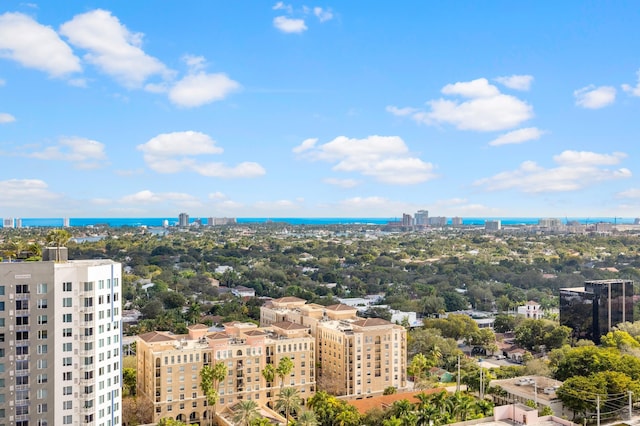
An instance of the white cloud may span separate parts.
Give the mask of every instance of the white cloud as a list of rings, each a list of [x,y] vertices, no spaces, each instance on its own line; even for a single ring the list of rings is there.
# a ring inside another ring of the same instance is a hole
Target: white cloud
[[[637,76],[637,82],[635,86],[632,86],[628,84],[623,84],[622,87],[623,90],[633,96],[640,96],[640,70],[638,70],[636,74]]]
[[[497,174],[495,176],[478,180],[473,185],[483,186],[489,191],[514,189],[527,193],[558,192],[579,190],[589,185],[608,180],[628,178],[632,175],[630,170],[623,168],[611,170],[602,166],[617,165],[627,155],[623,153],[601,154],[592,152],[567,150],[553,157],[556,167],[546,169],[532,161],[524,161],[518,169]]]
[[[183,60],[187,65],[191,72],[195,72],[200,71],[206,67],[206,59],[202,56],[190,55],[188,54],[183,56]]]
[[[105,73],[111,76],[127,87],[134,88],[141,87],[148,78],[157,75],[167,78],[172,74],[161,61],[147,54],[141,49],[143,34],[130,32],[119,20],[108,11],[99,9],[77,15],[71,20],[63,24],[60,29],[61,34],[68,38],[70,43],[89,52],[83,58],[93,64]]]
[[[391,105],[390,105],[386,107],[386,111],[394,115],[399,116],[407,116],[415,113],[419,111],[420,110],[416,108],[406,107],[401,108]]]
[[[189,74],[175,84],[169,91],[169,99],[176,105],[187,108],[196,107],[216,101],[222,100],[231,93],[240,89],[240,84],[221,73],[209,74],[202,72],[194,74]]]
[[[216,192],[207,194],[209,199],[218,200],[223,200],[227,198],[227,197],[224,193],[218,191]]]
[[[330,20],[333,19],[333,14],[331,10],[329,9],[324,9],[321,7],[314,7],[313,10],[314,15],[318,18],[320,22],[325,22]]]
[[[179,204],[180,206],[191,207],[195,207],[201,205],[200,201],[195,197],[189,194],[176,192],[156,193],[149,190],[143,190],[136,193],[124,196],[118,202],[122,204],[146,204],[169,203]]]
[[[605,86],[595,87],[594,85],[590,85],[574,91],[574,96],[576,99],[576,105],[588,109],[597,109],[605,107],[614,103],[616,95],[616,88],[609,86]]]
[[[308,29],[305,23],[304,19],[289,18],[285,16],[278,16],[273,19],[273,26],[282,32],[287,33],[302,33]]]
[[[495,82],[496,81],[511,89],[523,91],[528,91],[534,79],[532,75],[512,75],[510,76],[504,76],[495,78]]]
[[[138,145],[137,149],[143,152],[143,156],[146,163],[151,169],[159,173],[176,173],[184,171],[191,171],[209,177],[235,178],[263,176],[266,172],[258,163],[248,162],[241,163],[234,167],[229,167],[221,163],[213,162],[198,162],[196,157],[202,155],[222,154],[223,150],[210,136],[200,132],[189,131],[160,134],[144,144]]]
[[[309,138],[305,140],[298,146],[294,147],[292,151],[295,153],[301,153],[305,151],[307,151],[314,148],[318,140],[317,138]]]
[[[640,198],[640,189],[638,188],[632,188],[618,193],[616,197],[623,198]]]
[[[444,123],[450,124],[461,130],[488,131],[496,131],[514,128],[533,117],[533,108],[527,103],[513,96],[500,93],[497,87],[490,84],[485,77],[467,82],[460,82],[443,86],[442,94],[460,96],[470,99],[465,101],[452,100],[443,98],[427,101],[430,111],[417,110],[411,114],[407,108],[399,109],[388,106],[387,110],[396,115],[410,115],[415,121],[429,125]]]
[[[49,27],[40,24],[30,17],[20,13],[7,13],[0,15],[0,56],[13,60],[28,68],[38,69],[54,77],[58,77],[81,71],[80,60],[73,53],[70,47],[60,39],[57,33]]]
[[[285,4],[284,2],[280,1],[279,1],[271,8],[274,10],[284,10],[291,14],[293,13],[293,9],[291,5]]]
[[[493,140],[488,144],[491,146],[497,146],[509,144],[519,144],[527,141],[539,139],[545,132],[537,128],[533,127],[524,128],[512,131],[502,135]]]
[[[4,124],[14,122],[16,121],[15,117],[13,115],[6,113],[0,113],[0,124]]]
[[[323,181],[328,184],[338,186],[344,188],[351,188],[356,186],[360,183],[357,180],[353,179],[343,179],[331,178],[327,178]]]
[[[4,86],[6,83],[7,82],[3,79],[0,79],[0,87]]]
[[[272,210],[287,209],[287,210],[300,208],[300,206],[293,201],[282,199],[284,200],[268,201],[259,201],[254,204],[254,207],[261,210]]]
[[[379,136],[375,135],[362,139],[354,139],[344,136],[340,136],[325,144],[318,146],[307,141],[295,148],[293,152],[303,152],[303,158],[336,163],[332,170],[346,172],[353,172],[372,177],[381,182],[393,184],[414,184],[423,182],[436,178],[433,165],[411,155],[405,143],[399,136]],[[304,146],[304,150],[300,149]]]
[[[103,162],[107,159],[105,152],[105,145],[97,141],[78,137],[61,138],[58,145],[48,147],[42,151],[31,153],[29,157],[45,160],[67,161],[74,163],[76,167],[84,169],[91,169],[101,167]]]
[[[496,86],[489,84],[488,80],[484,78],[477,79],[467,82],[459,82],[452,84],[448,84],[441,89],[441,93],[448,95],[457,95],[469,98],[477,98],[494,97],[501,94]]]
[[[42,207],[50,205],[53,202],[62,198],[60,194],[57,194],[50,191],[46,182],[38,179],[12,179],[8,180],[0,181],[0,204],[5,208],[10,208],[14,209],[23,208],[39,209],[36,211],[42,211]]]
[[[342,206],[348,209],[361,209],[365,210],[369,209],[386,208],[389,204],[389,200],[383,197],[373,196],[369,197],[355,197],[348,199],[342,200],[340,203]]]

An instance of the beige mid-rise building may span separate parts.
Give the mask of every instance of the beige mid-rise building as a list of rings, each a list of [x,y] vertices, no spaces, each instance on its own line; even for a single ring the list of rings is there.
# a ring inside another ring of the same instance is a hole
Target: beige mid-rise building
[[[337,395],[343,395],[356,397],[382,393],[386,387],[392,386],[401,389],[406,387],[406,331],[403,327],[382,319],[356,317],[357,308],[342,304],[324,306],[316,304],[307,304],[305,300],[294,297],[285,297],[270,301],[261,308],[261,324],[266,325],[281,321],[289,321],[308,328],[316,340],[316,355],[318,389]]]
[[[137,385],[138,395],[152,402],[154,406],[154,422],[165,417],[171,417],[187,422],[196,422],[207,418],[208,414],[205,397],[200,387],[200,372],[203,366],[224,363],[227,367],[227,378],[218,384],[219,399],[215,412],[223,412],[242,400],[253,400],[263,407],[274,401],[282,385],[296,388],[305,401],[315,393],[315,339],[311,336],[307,327],[287,321],[279,321],[261,329],[253,323],[232,322],[224,325],[224,331],[211,331],[204,325],[191,325],[186,335],[177,335],[167,332],[151,332],[139,336],[137,347]],[[283,380],[278,376],[272,384],[266,381],[262,373],[267,364],[273,364],[275,368],[283,357],[291,358],[294,365],[290,375]]]

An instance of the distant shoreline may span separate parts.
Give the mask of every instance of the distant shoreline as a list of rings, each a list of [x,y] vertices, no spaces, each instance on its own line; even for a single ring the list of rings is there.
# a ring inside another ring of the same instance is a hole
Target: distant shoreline
[[[279,223],[293,225],[307,225],[311,226],[332,225],[376,225],[381,226],[386,225],[390,222],[396,222],[401,221],[402,217],[374,218],[357,218],[236,218],[236,224],[254,224]],[[69,218],[69,227],[80,227],[106,225],[113,227],[162,227],[165,222],[172,226],[176,226],[178,221],[176,217],[169,218]],[[500,220],[502,226],[537,225],[541,218],[535,217],[462,217],[462,226],[483,226],[486,220]],[[635,218],[592,217],[588,218],[570,217],[566,218],[559,218],[564,225],[568,221],[583,224],[590,224],[604,222],[620,224],[634,224]],[[22,228],[39,227],[62,227],[64,223],[64,218],[20,218]],[[190,223],[194,223],[199,218],[191,218]],[[447,225],[451,225],[451,218],[447,218]]]

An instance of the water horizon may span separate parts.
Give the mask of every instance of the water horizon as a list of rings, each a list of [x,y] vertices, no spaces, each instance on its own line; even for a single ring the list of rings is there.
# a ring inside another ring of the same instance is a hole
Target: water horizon
[[[324,225],[375,225],[382,226],[392,222],[398,222],[402,220],[402,216],[397,217],[326,217],[322,218],[286,217],[273,218],[261,217],[253,217],[235,218],[237,224],[255,224],[278,223],[293,225],[319,226]],[[117,218],[106,218],[68,218],[70,227],[106,226],[113,227],[162,227],[166,222],[171,226],[175,226],[179,223],[177,217]],[[500,220],[503,226],[513,226],[536,225],[540,219],[549,218],[549,216],[541,217],[497,217],[462,217],[462,226],[483,226],[487,220]],[[568,222],[577,222],[581,224],[590,224],[606,222],[614,224],[634,224],[637,218],[605,217],[567,217],[558,219],[564,224]],[[65,218],[13,218],[14,223],[19,220],[22,228],[43,227],[64,227]],[[207,221],[204,217],[190,217],[190,223],[194,223],[199,220]],[[447,225],[451,225],[451,217],[446,220]]]

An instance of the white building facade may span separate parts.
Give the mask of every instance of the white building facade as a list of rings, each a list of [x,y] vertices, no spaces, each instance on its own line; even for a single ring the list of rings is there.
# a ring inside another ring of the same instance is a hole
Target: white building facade
[[[0,263],[0,380],[0,425],[23,426],[85,425],[106,426],[118,426],[122,424],[121,404],[121,264],[108,260],[82,260],[78,261],[57,261]]]

